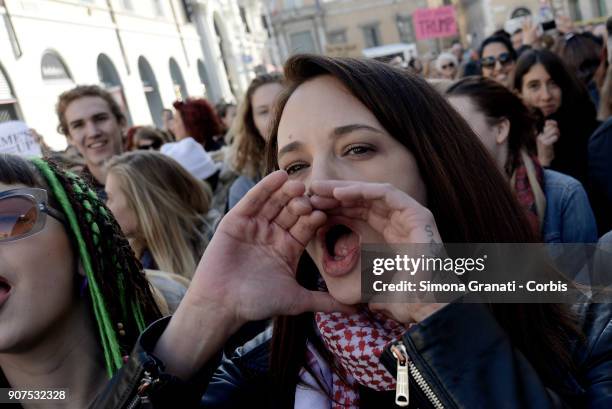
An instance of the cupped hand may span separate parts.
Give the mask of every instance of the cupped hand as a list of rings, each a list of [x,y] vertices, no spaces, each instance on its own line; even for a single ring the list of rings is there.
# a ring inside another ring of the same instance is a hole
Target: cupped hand
[[[311,202],[314,207],[330,214],[336,214],[367,222],[373,229],[381,234],[387,244],[438,244],[442,243],[434,218],[431,212],[408,194],[388,184],[346,181],[318,181],[312,183],[310,190],[312,194]],[[387,302],[370,302],[368,306],[372,311],[379,311],[399,322],[406,324],[420,322],[446,305],[446,303],[408,303],[400,298]],[[394,277],[394,283],[403,277]],[[433,246],[437,251],[439,247]]]
[[[308,311],[353,311],[350,307],[342,305],[325,292],[310,291],[299,285],[295,278],[298,262],[306,245],[319,227],[326,222],[325,212],[313,209],[308,198],[304,196],[305,187],[302,182],[289,181],[286,172],[278,171],[269,175],[249,191],[245,196],[221,221],[198,266],[186,297],[190,302],[202,305],[215,306],[238,326],[247,321],[264,319],[277,315],[293,315]]]
[[[338,214],[367,222],[374,230],[380,233],[387,244],[429,243],[433,242],[441,243],[441,239],[433,216],[431,212],[408,194],[389,184],[364,182],[327,180],[313,182],[310,188],[312,195],[311,202],[314,207],[330,214]]]

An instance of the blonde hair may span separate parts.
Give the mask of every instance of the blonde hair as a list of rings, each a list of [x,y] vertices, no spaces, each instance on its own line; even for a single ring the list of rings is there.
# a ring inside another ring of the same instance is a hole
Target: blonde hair
[[[160,270],[175,273],[190,279],[207,243],[205,232],[206,223],[205,219],[210,207],[212,196],[210,189],[205,183],[195,178],[173,159],[165,155],[155,152],[134,151],[115,157],[108,163],[108,174],[113,174],[117,179],[130,207],[136,215],[138,226],[138,236],[131,242],[135,249],[148,249]]]
[[[270,74],[262,74],[253,79],[238,109],[238,111],[231,128],[228,133],[227,140],[231,144],[230,163],[232,168],[238,173],[249,177],[255,179],[262,176],[265,170],[265,148],[266,144],[264,136],[260,135],[254,123],[253,116],[252,96],[258,88],[264,85],[274,83],[283,84],[283,78],[281,74],[277,73]]]

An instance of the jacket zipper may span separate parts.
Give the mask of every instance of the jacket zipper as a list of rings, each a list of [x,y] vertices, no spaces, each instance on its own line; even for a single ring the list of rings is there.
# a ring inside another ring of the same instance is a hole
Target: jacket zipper
[[[427,383],[419,370],[409,358],[405,347],[402,341],[399,341],[390,348],[391,351],[397,362],[396,389],[396,406],[405,407],[409,405],[409,373],[417,385],[421,390],[431,404],[436,409],[444,409],[444,406]]]
[[[140,398],[139,396],[135,396],[130,402],[126,408],[127,409],[134,409],[138,406],[135,406],[140,402]]]
[[[408,357],[406,349],[402,342],[391,347],[391,351],[397,361],[396,384],[396,390],[395,405],[402,407],[407,407],[409,404],[409,384],[408,361]]]
[[[133,398],[127,406],[126,409],[134,409],[141,405],[138,404],[148,403],[148,397],[143,394],[146,390],[153,382],[150,372],[144,370],[144,374],[141,379],[137,394]]]

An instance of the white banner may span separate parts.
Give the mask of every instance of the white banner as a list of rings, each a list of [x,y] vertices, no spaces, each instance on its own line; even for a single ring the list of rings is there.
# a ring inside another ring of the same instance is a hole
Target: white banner
[[[26,157],[42,157],[41,147],[32,134],[27,124],[21,121],[9,121],[0,123],[0,153],[4,153],[13,154]]]

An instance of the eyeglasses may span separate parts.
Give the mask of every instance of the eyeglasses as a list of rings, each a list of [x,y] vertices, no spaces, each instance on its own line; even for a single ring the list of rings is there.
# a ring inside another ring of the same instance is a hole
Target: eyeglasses
[[[445,69],[451,68],[449,69],[455,68],[455,64],[451,62],[451,63],[446,64],[441,66],[442,71],[443,70],[447,70]]]
[[[500,54],[496,57],[494,56],[490,56],[481,58],[480,62],[483,68],[492,69],[495,65],[498,60],[503,67],[513,61],[512,57],[509,53],[505,52]]]
[[[64,215],[47,204],[47,193],[45,190],[36,188],[20,188],[10,190],[0,193],[0,243],[15,241],[35,234],[39,232],[44,228],[47,214],[64,224],[66,223],[66,219]]]

